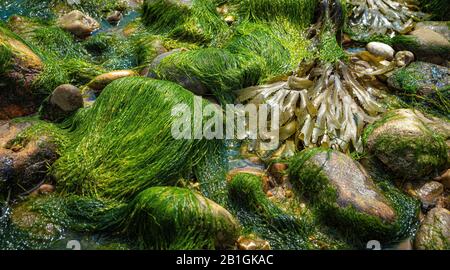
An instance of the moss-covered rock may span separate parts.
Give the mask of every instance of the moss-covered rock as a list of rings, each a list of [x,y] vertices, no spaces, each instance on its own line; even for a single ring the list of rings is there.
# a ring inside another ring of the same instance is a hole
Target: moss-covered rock
[[[415,248],[422,250],[450,250],[450,211],[444,208],[432,208],[427,215],[422,223],[418,232],[415,239]]]
[[[449,40],[450,40],[450,21],[422,21],[424,22],[419,22],[415,24],[415,29],[426,28],[424,29],[429,29],[436,32],[440,34]]]
[[[119,227],[123,228],[132,237],[137,237],[141,248],[150,249],[182,249],[227,248],[234,245],[239,235],[240,226],[234,217],[224,208],[212,201],[190,190],[176,187],[153,187],[142,192],[125,207],[121,214],[125,214],[122,219],[118,219]]]
[[[62,136],[58,131],[56,127],[51,126],[51,124],[33,120],[28,121],[10,122],[0,123],[0,178],[7,182],[8,186],[11,190],[13,196],[29,193],[39,186],[46,178],[48,167],[58,158],[62,140]]]
[[[34,95],[32,89],[32,85],[43,68],[43,63],[38,55],[17,36],[4,27],[0,26],[0,77],[1,81],[0,86],[0,119],[9,119],[15,117],[27,115],[37,112],[37,108],[43,97]]]
[[[450,86],[450,70],[446,67],[424,62],[417,61],[419,62],[414,62],[407,66],[396,70],[388,80],[388,84],[391,89],[398,91],[402,93],[413,94],[424,96],[431,96],[439,89]]]
[[[174,185],[183,177],[188,177],[193,166],[219,143],[215,140],[194,140],[192,131],[187,139],[176,139],[172,133],[172,124],[181,119],[180,115],[171,113],[174,107],[184,103],[183,111],[190,112],[186,125],[193,131],[194,103],[194,94],[176,84],[169,82],[140,77],[128,77],[113,81],[103,91],[92,107],[77,111],[71,130],[68,135],[72,141],[62,156],[54,165],[52,171],[59,181],[59,186],[67,192],[93,196],[127,200],[134,197],[138,193],[150,187],[162,185]],[[202,100],[204,107],[209,103]]]
[[[385,117],[366,128],[364,136],[367,150],[372,153],[382,161],[395,175],[408,179],[420,179],[439,172],[447,165],[447,146],[441,134],[432,131],[412,110],[406,109],[400,109],[388,113]]]
[[[322,220],[327,224],[336,228],[347,236],[349,240],[363,243],[371,239],[387,242],[397,240],[408,235],[417,218],[417,204],[406,197],[387,183],[375,183],[358,163],[346,155],[335,151],[317,148],[302,151],[291,160],[289,166],[289,176],[292,183],[303,196],[314,206]]]
[[[35,240],[46,241],[56,240],[60,236],[62,232],[62,227],[58,224],[53,223],[50,219],[43,214],[36,210],[33,206],[36,200],[40,200],[40,198],[33,199],[32,198],[18,204],[13,207],[10,218],[12,224],[19,230],[24,233],[28,234],[31,238]],[[53,209],[54,212],[58,209]]]
[[[450,42],[446,38],[432,30],[423,28],[419,28],[411,32],[407,35],[403,35],[394,37],[392,41],[393,41],[394,48],[398,51],[401,50],[405,50],[412,51],[415,55],[417,60],[422,61],[438,64],[446,64],[446,61],[450,60]]]

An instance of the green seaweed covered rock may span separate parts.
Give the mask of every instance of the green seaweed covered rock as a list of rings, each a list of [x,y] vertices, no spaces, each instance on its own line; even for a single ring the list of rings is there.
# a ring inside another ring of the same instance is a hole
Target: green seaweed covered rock
[[[189,176],[191,168],[210,151],[216,147],[218,142],[214,140],[194,140],[192,135],[187,139],[176,139],[172,133],[172,125],[180,116],[171,112],[178,105],[184,106],[184,111],[192,111],[187,120],[192,120],[194,116],[194,94],[176,84],[169,82],[140,77],[129,77],[116,80],[108,85],[92,107],[78,111],[73,120],[72,127],[68,134],[71,142],[58,161],[54,164],[52,171],[58,180],[59,186],[63,191],[92,196],[117,199],[130,199],[140,192],[150,187],[161,185],[175,185],[180,178]],[[192,130],[194,121],[185,124]]]
[[[20,116],[28,115],[36,112],[40,102],[44,97],[37,95],[32,89],[32,85],[43,69],[43,63],[38,55],[17,36],[4,27],[0,26],[0,115],[0,119],[8,119]]]
[[[219,205],[195,192],[188,189],[173,187],[153,187],[142,192],[125,207],[119,215],[125,214],[124,219],[118,218],[118,226],[123,229],[132,236],[137,236],[141,248],[150,249],[181,249],[226,248],[234,245],[239,233],[240,227],[238,223],[228,211]]]
[[[216,9],[215,1],[201,0],[145,0],[142,6],[142,20],[147,26],[158,33],[165,33],[170,37],[182,40],[203,43],[208,43],[214,40],[220,39],[220,37],[225,36],[228,31],[228,27],[224,19],[220,17]]]
[[[420,118],[414,111],[407,109],[401,109],[390,112],[382,119],[365,129],[365,138],[367,150],[372,153],[386,165],[396,176],[408,179],[420,179],[428,176],[432,174],[436,174],[447,165],[447,146],[443,138],[442,134],[435,132],[426,124]]]
[[[308,199],[311,204],[317,211],[321,219],[326,223],[337,228],[351,239],[363,243],[371,239],[376,239],[380,241],[394,241],[406,236],[410,233],[410,229],[414,226],[418,209],[417,203],[402,194],[386,183],[380,184],[373,181],[359,164],[348,156],[339,152],[317,148],[303,150],[291,160],[289,167],[289,178],[303,196]]]
[[[411,32],[407,35],[403,35],[397,36],[393,38],[393,42],[394,48],[398,51],[406,50],[414,53],[417,60],[424,61],[432,63],[445,65],[448,60],[450,60],[450,43],[445,37],[438,33],[432,30],[423,28],[419,28]]]
[[[450,69],[446,68],[446,67],[424,62],[417,61],[412,63],[406,67],[397,70],[389,77],[388,82],[389,87],[401,93],[416,94],[426,96],[431,95],[440,89],[450,86]]]

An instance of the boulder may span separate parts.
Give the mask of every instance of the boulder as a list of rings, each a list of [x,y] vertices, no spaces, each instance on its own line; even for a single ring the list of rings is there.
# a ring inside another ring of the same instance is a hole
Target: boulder
[[[366,128],[364,138],[367,150],[373,154],[387,166],[396,176],[411,180],[422,179],[428,176],[438,174],[447,164],[448,155],[447,152],[447,146],[441,134],[435,132],[413,111],[409,109],[400,109],[387,113],[385,117]]]
[[[438,89],[450,86],[450,69],[446,67],[424,62],[417,61],[419,62],[414,62],[405,67],[396,70],[387,80],[389,88],[402,93],[415,94],[422,96],[432,96]]]
[[[78,109],[83,108],[83,98],[80,89],[72,85],[68,84],[64,84],[56,88],[50,96],[43,104],[40,111],[41,117],[43,119],[51,121],[58,122],[63,120],[77,111]]]
[[[77,37],[83,39],[89,36],[96,30],[101,26],[96,20],[78,10],[74,10],[69,13],[62,16],[57,20],[57,25],[63,29],[73,34]]]
[[[434,208],[429,211],[422,223],[416,235],[415,242],[414,244],[416,249],[423,250],[446,250],[450,249],[450,211],[444,208]]]
[[[422,29],[426,29],[431,30],[442,35],[443,36],[448,40],[450,40],[450,22],[446,21],[424,21],[422,22],[418,22],[415,26],[415,30]]]
[[[363,167],[349,156],[340,152],[319,148],[305,149],[291,159],[288,170],[290,181],[317,211],[321,220],[343,232],[351,238],[352,234],[358,241],[367,241],[373,239],[380,241],[393,241],[406,235],[409,227],[414,223],[417,217],[414,210],[418,207],[414,201],[401,193],[389,184],[384,184],[382,189],[376,184]],[[394,195],[397,200],[392,200]]]
[[[357,210],[358,212],[377,217],[385,221],[393,221],[396,217],[394,211],[385,197],[374,184],[372,180],[368,175],[364,168],[358,163],[345,154],[335,151],[330,152],[324,151],[320,151],[313,155],[306,161],[304,170],[300,170],[300,179],[304,182],[309,180],[307,175],[312,168],[319,168],[321,176],[323,181],[333,189],[336,193],[335,202],[339,208],[344,208],[351,207]]]
[[[43,69],[43,63],[38,55],[33,52],[29,47],[19,40],[7,29],[0,27],[0,119],[4,120],[27,115],[32,114],[36,112],[40,103],[45,97],[33,93],[32,87],[33,83],[37,78]]]
[[[397,51],[406,50],[413,52],[415,55],[417,60],[422,61],[438,64],[446,64],[449,59],[450,61],[450,43],[445,37],[438,33],[432,30],[423,28],[419,28],[409,33],[409,35],[398,36],[393,39],[393,43],[394,47]]]
[[[58,157],[57,151],[57,147],[51,138],[46,134],[42,134],[25,139],[20,135],[35,124],[31,122],[12,122],[6,121],[0,123],[0,179],[13,191],[13,195],[32,192],[36,188],[44,181],[47,175],[48,166],[52,164]]]

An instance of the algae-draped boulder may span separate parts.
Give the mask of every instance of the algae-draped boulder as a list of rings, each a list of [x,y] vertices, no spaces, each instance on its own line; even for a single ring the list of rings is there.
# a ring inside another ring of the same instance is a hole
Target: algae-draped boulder
[[[428,29],[438,33],[442,35],[449,40],[450,40],[450,22],[448,21],[420,21],[422,22],[418,22],[415,26],[415,29],[419,29],[423,28],[424,29]]]
[[[411,51],[415,54],[416,58],[420,61],[424,61],[437,64],[445,64],[450,58],[450,43],[445,37],[438,33],[432,30],[423,28],[419,28],[411,32],[407,35],[399,36],[393,38],[394,48],[397,50],[406,50]]]
[[[119,220],[120,224],[130,235],[138,238],[140,247],[148,249],[191,249],[214,248],[226,248],[234,245],[239,235],[239,224],[233,216],[225,209],[214,202],[191,190],[177,187],[152,187],[138,194],[137,197],[130,202],[123,211],[126,215],[123,220]]]
[[[80,194],[117,199],[129,199],[147,188],[160,185],[174,185],[183,177],[188,177],[192,167],[218,145],[217,140],[194,140],[192,131],[187,137],[177,138],[173,132],[173,124],[182,122],[186,125],[185,130],[194,131],[194,94],[174,83],[139,77],[128,77],[113,81],[107,86],[91,108],[81,110],[75,115],[73,125],[68,135],[72,142],[53,166],[52,171],[59,183],[59,187],[63,190]],[[179,113],[172,113],[177,108],[186,113],[184,118]],[[208,102],[200,99],[198,106],[206,106]]]
[[[37,108],[44,97],[35,94],[32,90],[32,84],[43,69],[43,63],[38,55],[28,46],[23,42],[14,34],[5,28],[0,26],[0,115],[0,119],[8,119],[20,116],[28,115],[36,112]]]
[[[450,211],[444,208],[434,208],[429,211],[420,227],[420,228],[416,235],[415,242],[415,248],[422,250],[450,250]]]
[[[390,185],[385,184],[381,187],[370,178],[365,170],[355,161],[345,154],[336,151],[317,148],[305,150],[293,157],[289,165],[289,176],[292,183],[303,196],[309,200],[310,204],[316,208],[321,218],[325,223],[335,227],[350,237],[355,237],[362,242],[372,239],[376,239],[380,241],[393,241],[397,238],[407,236],[410,228],[414,225],[418,208],[415,202],[395,190]]]
[[[31,192],[36,188],[45,180],[49,166],[59,157],[58,152],[59,145],[57,136],[55,132],[56,128],[46,123],[41,123],[34,121],[20,121],[16,122],[8,121],[0,122],[0,182],[6,182],[8,187],[12,192],[11,195],[26,194]],[[5,191],[0,189],[0,193]]]
[[[450,86],[450,69],[446,67],[424,62],[417,61],[405,67],[396,70],[388,80],[388,84],[390,88],[402,93],[422,95],[431,97],[438,89],[444,88]],[[445,98],[450,98],[450,94],[443,92]]]
[[[413,111],[408,109],[399,109],[388,113],[384,118],[376,122],[365,130],[365,138],[367,150],[372,153],[379,159],[397,176],[412,180],[426,177],[432,174],[436,174],[446,167],[448,161],[447,150],[448,148],[443,138],[443,134],[436,132],[428,125]]]

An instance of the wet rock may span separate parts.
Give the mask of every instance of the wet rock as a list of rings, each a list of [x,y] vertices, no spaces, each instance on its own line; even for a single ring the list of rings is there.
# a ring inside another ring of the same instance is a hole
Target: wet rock
[[[363,167],[350,157],[342,153],[335,151],[330,152],[322,151],[318,151],[305,162],[303,168],[299,168],[299,172],[293,173],[290,166],[290,176],[295,180],[290,180],[295,182],[297,176],[303,184],[314,181],[317,183],[324,181],[320,185],[323,192],[327,189],[324,185],[330,185],[336,192],[335,202],[330,201],[326,203],[327,198],[323,197],[319,194],[308,194],[314,197],[317,196],[317,200],[330,206],[337,206],[339,210],[351,207],[355,209],[360,213],[380,218],[382,220],[388,222],[393,221],[396,217],[395,211],[390,205],[386,198],[375,185]],[[297,167],[293,164],[293,168]],[[316,174],[320,171],[320,175]]]
[[[383,58],[387,60],[392,60],[394,57],[394,53],[395,53],[394,49],[390,46],[384,43],[378,42],[371,42],[367,44],[366,49],[372,54]]]
[[[447,169],[445,172],[438,177],[433,180],[435,180],[441,182],[443,186],[447,189],[450,189],[450,169]]]
[[[32,114],[36,112],[40,103],[45,97],[33,93],[32,85],[43,69],[43,64],[40,58],[26,45],[12,36],[12,34],[8,34],[8,30],[0,27],[0,119],[4,120],[27,115]]]
[[[49,136],[42,134],[28,140],[17,140],[19,134],[34,124],[30,122],[21,122],[17,123],[9,122],[0,123],[0,179],[6,180],[8,187],[12,190],[14,195],[30,192],[46,178],[47,174],[48,166],[52,164],[58,157],[57,148]]]
[[[450,29],[449,24],[450,22],[446,21],[422,21],[424,22],[419,22],[415,25],[415,29],[426,29],[431,30],[442,35],[443,36],[448,40],[450,40]]]
[[[58,86],[49,97],[43,104],[40,112],[42,120],[43,119],[51,121],[58,122],[63,120],[77,111],[78,109],[83,108],[83,98],[80,89],[72,85],[68,84],[63,84],[65,85]]]
[[[436,92],[436,88],[442,88],[450,85],[450,69],[446,67],[424,62],[414,62],[406,67],[396,70],[389,78],[387,82],[390,89],[404,93],[415,94],[423,96],[430,96]]]
[[[416,192],[424,208],[427,209],[435,206],[439,198],[443,193],[444,191],[444,186],[440,183],[435,181],[431,181],[431,182],[426,183],[419,188]]]
[[[94,19],[78,10],[75,10],[57,19],[57,25],[67,31],[70,32],[79,38],[85,38],[89,36],[96,30],[100,27],[100,24]]]
[[[395,54],[395,60],[398,67],[401,67],[409,65],[409,64],[415,60],[414,55],[412,52],[408,51],[400,51]]]
[[[269,242],[259,238],[253,235],[249,235],[248,237],[240,236],[237,241],[237,246],[239,250],[271,250],[271,248]]]
[[[121,78],[135,76],[139,76],[139,74],[134,71],[130,70],[116,70],[118,71],[114,71],[104,74],[100,75],[96,77],[90,82],[89,82],[87,86],[94,91],[96,95],[99,95],[104,88],[113,81]]]
[[[435,174],[443,169],[447,163],[447,147],[441,135],[434,132],[412,110],[406,109],[401,109],[390,112],[382,119],[367,128],[365,132],[366,144],[367,150],[372,153],[388,167],[396,176],[411,180],[422,179],[430,175]]]
[[[429,211],[421,225],[415,239],[415,248],[421,250],[446,250],[450,249],[450,211],[444,208],[434,208]]]
[[[116,11],[112,11],[107,17],[106,20],[112,25],[117,25],[123,17],[123,15],[120,11],[114,10]]]
[[[442,64],[445,65],[447,60],[450,60],[450,42],[446,38],[439,34],[429,29],[421,28],[413,31],[408,34],[410,35],[401,36],[394,38],[394,47],[397,51],[406,50],[410,51],[414,53],[417,60],[422,61],[438,64]]]

